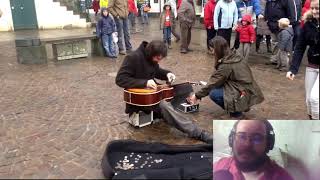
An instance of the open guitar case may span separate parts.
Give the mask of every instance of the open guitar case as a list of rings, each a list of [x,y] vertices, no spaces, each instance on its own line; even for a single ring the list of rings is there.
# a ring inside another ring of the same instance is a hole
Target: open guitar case
[[[207,144],[187,145],[170,145],[159,143],[148,143],[131,140],[117,140],[109,142],[107,146],[102,159],[102,168],[104,176],[108,179],[212,179],[212,172],[213,150],[212,145]]]

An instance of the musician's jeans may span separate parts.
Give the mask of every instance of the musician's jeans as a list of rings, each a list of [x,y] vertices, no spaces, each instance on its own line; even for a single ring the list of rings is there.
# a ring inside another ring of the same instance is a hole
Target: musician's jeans
[[[306,70],[305,83],[306,95],[306,99],[307,109],[308,115],[310,115],[312,119],[319,119],[319,69],[311,68],[312,67],[307,67]]]
[[[212,101],[213,101],[222,108],[225,109],[224,105],[223,88],[221,87],[222,88],[217,88],[210,91],[209,96]],[[236,118],[241,116],[242,114],[242,112],[231,112],[230,115],[232,117],[236,117]]]

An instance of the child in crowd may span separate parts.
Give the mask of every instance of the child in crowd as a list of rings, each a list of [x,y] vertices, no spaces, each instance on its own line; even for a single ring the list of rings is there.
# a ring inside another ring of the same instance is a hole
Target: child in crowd
[[[255,41],[256,36],[255,31],[255,30],[252,24],[251,15],[247,15],[249,14],[242,16],[241,24],[235,30],[239,33],[240,41],[239,53],[243,56],[245,61],[247,61],[250,51],[251,43],[252,45]]]
[[[163,37],[164,43],[166,43],[167,44],[169,49],[171,49],[171,27],[174,26],[175,21],[174,18],[174,14],[171,8],[170,4],[166,3],[163,8],[163,11],[160,17],[160,23],[161,27],[163,30]]]
[[[101,8],[101,14],[102,18],[98,21],[96,28],[97,29],[96,31],[98,38],[101,38],[102,40],[103,46],[105,50],[107,56],[111,58],[117,58],[117,53],[114,41],[114,36],[117,35],[116,25],[114,19],[110,13],[108,12],[106,8]]]
[[[273,58],[272,60],[273,62],[277,62],[277,64],[276,68],[280,70],[281,71],[288,71],[289,61],[288,53],[292,51],[292,47],[294,32],[292,27],[288,18],[282,18],[278,21],[278,25],[280,29],[280,31],[277,38],[278,38],[278,46],[279,50],[277,54],[274,56],[271,57]]]

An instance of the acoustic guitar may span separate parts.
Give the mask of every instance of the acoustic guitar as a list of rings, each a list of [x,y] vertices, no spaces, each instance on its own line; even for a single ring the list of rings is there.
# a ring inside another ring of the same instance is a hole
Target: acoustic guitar
[[[202,81],[198,82],[200,83],[194,82],[186,82],[178,84],[172,85],[166,84],[162,85],[158,85],[156,91],[155,89],[147,88],[134,88],[124,89],[124,101],[128,104],[134,105],[137,106],[152,106],[158,104],[162,100],[171,100],[174,96],[174,87],[183,84],[199,85],[203,85]]]

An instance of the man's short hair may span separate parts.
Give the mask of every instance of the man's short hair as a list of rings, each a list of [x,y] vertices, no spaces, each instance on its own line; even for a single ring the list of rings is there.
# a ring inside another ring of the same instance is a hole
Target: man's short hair
[[[162,41],[158,40],[154,40],[150,42],[146,47],[146,55],[148,59],[152,59],[153,57],[158,56],[166,57],[167,55],[167,48],[166,44]]]

